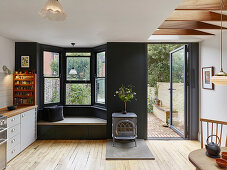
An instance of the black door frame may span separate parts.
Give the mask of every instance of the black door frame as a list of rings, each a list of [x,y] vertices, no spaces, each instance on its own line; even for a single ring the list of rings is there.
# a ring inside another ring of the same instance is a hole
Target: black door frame
[[[170,90],[169,88],[170,92],[170,128],[174,130],[177,133],[184,138],[187,138],[188,136],[188,45],[183,45],[183,46],[176,49],[170,52]],[[173,90],[176,90],[174,89],[173,88],[172,73],[173,65],[172,61],[173,55],[174,53],[179,51],[183,49],[184,51],[184,131],[183,133],[173,125],[173,119],[172,121],[173,113]]]
[[[199,124],[199,100],[200,86],[200,82],[199,84],[200,79],[199,74],[200,76],[199,56],[199,43],[197,42],[150,42],[146,44],[183,44],[188,45],[188,83],[187,81],[188,89],[187,87],[188,95],[188,101],[187,105],[188,115],[187,120],[188,118],[188,128],[187,133],[188,131],[187,137],[188,135],[187,139],[192,140],[198,140]],[[149,139],[149,137],[146,138]]]

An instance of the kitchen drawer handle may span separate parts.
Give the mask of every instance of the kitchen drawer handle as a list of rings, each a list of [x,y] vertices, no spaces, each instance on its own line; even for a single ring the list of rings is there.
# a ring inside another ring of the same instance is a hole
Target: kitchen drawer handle
[[[15,142],[15,139],[14,139],[10,142],[13,143]]]
[[[14,128],[10,131],[13,132],[15,131],[15,128]]]
[[[15,121],[15,118],[14,118],[10,120],[13,121],[11,122]]]
[[[15,151],[15,149],[13,149],[11,153],[13,154]]]

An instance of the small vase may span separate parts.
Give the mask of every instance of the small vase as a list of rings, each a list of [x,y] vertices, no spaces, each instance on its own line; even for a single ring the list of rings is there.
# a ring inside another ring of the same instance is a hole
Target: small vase
[[[126,114],[128,112],[126,110],[127,102],[124,102],[123,105],[124,111],[123,109],[123,114]]]

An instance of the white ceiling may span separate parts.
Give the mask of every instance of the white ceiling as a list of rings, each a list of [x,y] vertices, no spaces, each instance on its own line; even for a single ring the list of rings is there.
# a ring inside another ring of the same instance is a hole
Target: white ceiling
[[[216,35],[151,35],[149,38],[149,42],[200,42],[204,40],[208,39]],[[200,30],[203,31],[205,30]]]
[[[66,21],[58,22],[49,21],[40,17],[38,13],[47,0],[0,0],[0,34],[16,41],[30,41],[53,45],[60,46],[70,46],[70,42],[75,42],[78,47],[91,47],[103,44],[107,42],[147,42],[149,37],[164,20],[168,17],[181,1],[182,0],[102,0],[60,0],[61,3],[67,15]]]

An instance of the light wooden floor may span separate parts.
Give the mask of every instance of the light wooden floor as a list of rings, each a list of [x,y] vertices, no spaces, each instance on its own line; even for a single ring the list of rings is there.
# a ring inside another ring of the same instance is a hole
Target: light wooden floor
[[[176,140],[165,141],[159,140],[153,140],[147,141],[148,146],[154,155],[156,160],[121,160],[116,161],[111,160],[107,161],[105,160],[106,148],[106,141],[84,140],[59,141],[55,140],[44,140],[42,141],[37,141],[33,144],[11,161],[8,163],[7,170],[29,170],[27,169],[35,170],[66,170],[66,169],[70,170],[74,169],[79,170],[138,170],[154,170],[158,169],[165,170],[186,170],[195,169],[192,164],[188,160],[188,154],[194,150],[199,149],[200,145],[198,141]]]

